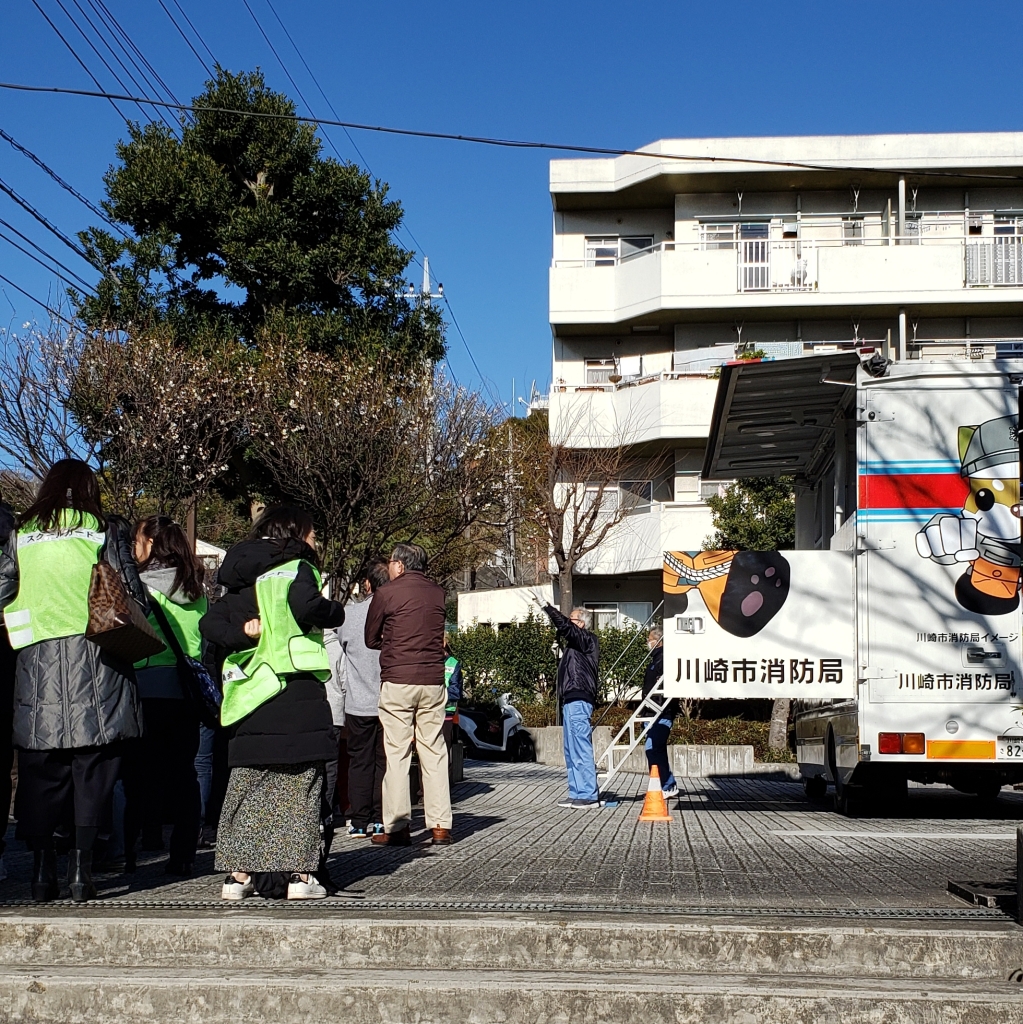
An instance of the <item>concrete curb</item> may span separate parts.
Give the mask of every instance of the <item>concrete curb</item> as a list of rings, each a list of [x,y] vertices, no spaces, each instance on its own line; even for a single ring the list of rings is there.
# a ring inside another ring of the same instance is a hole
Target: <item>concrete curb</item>
[[[797,765],[789,763],[766,763],[754,761],[753,745],[672,745],[668,747],[669,759],[676,778],[698,778],[718,776],[773,775],[786,778],[799,779]],[[565,767],[562,727],[553,726],[528,729],[536,748],[537,762],[553,766]],[[633,751],[622,768],[624,772],[647,774],[649,770],[643,748]],[[613,737],[611,727],[597,726],[593,733],[594,750],[598,754],[609,745]]]

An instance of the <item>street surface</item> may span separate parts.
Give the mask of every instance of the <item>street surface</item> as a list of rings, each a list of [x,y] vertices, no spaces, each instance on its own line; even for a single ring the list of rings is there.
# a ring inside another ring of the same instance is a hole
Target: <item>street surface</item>
[[[911,787],[907,813],[900,818],[844,818],[832,812],[830,802],[808,803],[798,782],[783,778],[681,779],[681,798],[669,801],[672,823],[637,822],[647,778],[624,774],[615,781],[617,804],[597,811],[570,811],[555,806],[565,791],[565,770],[541,765],[467,761],[466,781],[454,788],[456,845],[444,848],[385,849],[339,834],[329,863],[341,896],[304,907],[315,912],[342,912],[347,908],[528,909],[783,914],[1005,919],[999,911],[972,908],[945,892],[949,878],[995,882],[1015,877],[1015,827],[1023,812],[1023,794],[1007,790],[990,806],[943,787]],[[112,909],[232,906],[219,900],[222,875],[213,873],[213,852],[200,850],[197,877],[175,882],[162,874],[163,854],[143,854],[136,875],[98,875],[102,904]],[[27,905],[31,856],[13,842],[6,855],[11,877],[0,885],[0,908]],[[244,905],[269,909],[267,901],[252,899]],[[422,826],[421,811],[417,811],[414,831]]]

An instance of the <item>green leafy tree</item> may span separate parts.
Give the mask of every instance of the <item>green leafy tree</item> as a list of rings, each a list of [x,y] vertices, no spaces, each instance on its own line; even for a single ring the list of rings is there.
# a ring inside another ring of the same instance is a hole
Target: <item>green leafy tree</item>
[[[98,297],[80,299],[79,312],[89,329],[122,331],[166,322],[185,341],[209,331],[255,343],[262,333],[304,337],[310,346],[328,352],[357,348],[361,352],[384,349],[434,361],[444,353],[440,311],[407,298],[402,276],[412,256],[392,240],[403,216],[400,204],[387,198],[387,185],[372,179],[355,164],[322,157],[316,127],[293,120],[295,106],[285,95],[269,90],[260,72],[233,74],[220,68],[195,101],[195,117],[182,119],[179,137],[163,125],[129,126],[129,139],[117,145],[118,162],[105,174],[107,214],[130,232],[125,239],[97,226],[79,234],[95,265],[108,268],[98,284]]]
[[[712,549],[758,550],[793,549],[795,540],[795,502],[792,477],[759,477],[738,480],[728,485],[723,495],[712,496],[706,500],[711,509],[715,532],[705,542],[705,548]]]

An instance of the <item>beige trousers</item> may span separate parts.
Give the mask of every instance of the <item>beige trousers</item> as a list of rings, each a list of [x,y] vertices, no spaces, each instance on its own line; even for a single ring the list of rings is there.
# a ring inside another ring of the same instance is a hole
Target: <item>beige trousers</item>
[[[413,738],[421,767],[426,827],[451,829],[452,821],[448,768],[448,750],[443,734],[447,694],[445,685],[405,685],[385,681],[381,684],[379,711],[387,762],[383,782],[382,805],[385,832],[390,833],[409,826],[411,821],[411,803],[409,777]]]

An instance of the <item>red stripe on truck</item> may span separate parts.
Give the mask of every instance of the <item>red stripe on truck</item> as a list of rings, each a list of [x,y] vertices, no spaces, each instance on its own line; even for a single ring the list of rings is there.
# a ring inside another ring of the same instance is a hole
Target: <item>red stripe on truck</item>
[[[940,474],[870,475],[861,476],[859,482],[859,507],[866,509],[911,509],[950,508],[963,506],[970,489],[967,481],[958,474]]]

